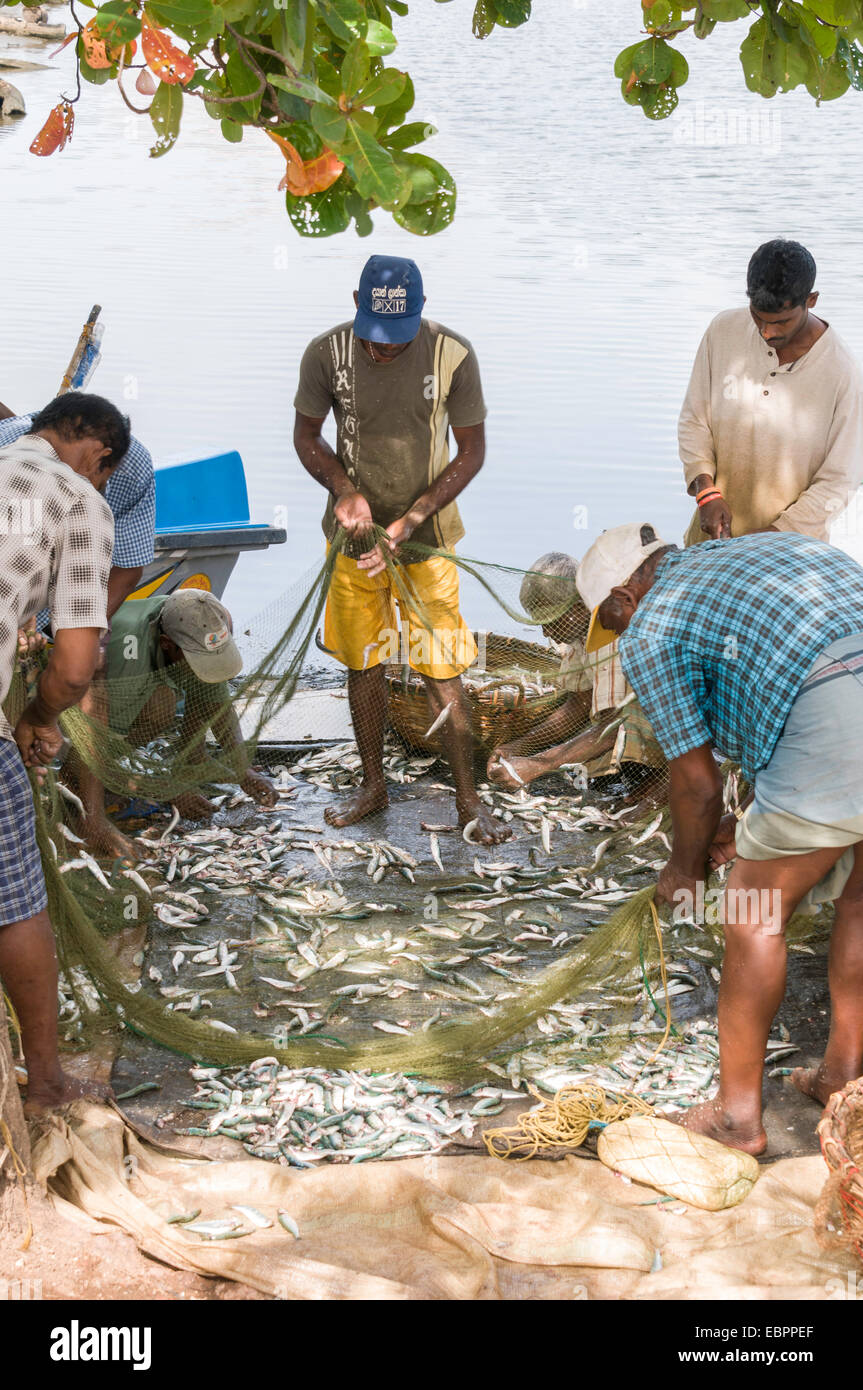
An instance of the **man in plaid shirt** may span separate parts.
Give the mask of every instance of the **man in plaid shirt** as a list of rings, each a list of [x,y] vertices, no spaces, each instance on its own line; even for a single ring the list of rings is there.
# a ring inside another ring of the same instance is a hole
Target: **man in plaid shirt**
[[[17,634],[48,603],[54,639],[51,655],[32,696],[13,728],[0,712],[0,978],[20,1021],[28,1078],[28,1106],[33,1110],[48,1108],[98,1088],[69,1080],[61,1071],[57,1048],[57,963],[42,866],[36,840],[33,797],[26,770],[49,766],[63,746],[57,717],[85,695],[98,659],[100,639],[107,628],[106,599],[113,547],[113,516],[101,493],[129,446],[129,422],[106,399],[81,393],[69,393],[52,401],[33,421],[33,430],[0,452],[0,703],[8,693],[16,661]]]
[[[817,1070],[794,1072],[795,1084],[821,1103],[863,1070],[863,567],[827,543],[793,533],[710,541],[682,552],[658,539],[650,525],[614,527],[600,536],[579,566],[578,587],[592,617],[585,648],[596,652],[620,636],[621,664],[669,761],[673,848],[657,884],[657,899],[674,905],[678,921],[703,907],[708,863],[737,858],[717,907],[727,940],[719,999],[720,1083],[717,1097],[689,1112],[684,1124],[756,1155],[767,1147],[761,1112],[763,1061],[771,1023],[785,992],[785,926],[803,899],[837,901],[830,956],[831,1029],[824,1058]],[[722,819],[723,785],[713,750],[738,762],[753,788],[744,810]]]
[[[145,566],[154,559],[155,480],[151,454],[136,438],[130,437],[128,449],[119,466],[114,469],[106,485],[104,495],[114,517],[114,547],[108,585],[107,614],[110,633],[110,621],[124,601],[138,586]],[[132,842],[115,828],[106,816],[104,788],[95,776],[76,758],[72,769],[85,809],[83,832],[89,846],[97,852],[133,858],[138,856]],[[0,447],[13,442],[31,430],[31,415],[15,416],[0,402]],[[104,721],[103,701],[98,700],[97,687],[87,692],[81,707],[88,717]],[[104,675],[106,632],[95,676],[98,682]],[[40,629],[48,626],[48,610],[42,610],[36,621]]]

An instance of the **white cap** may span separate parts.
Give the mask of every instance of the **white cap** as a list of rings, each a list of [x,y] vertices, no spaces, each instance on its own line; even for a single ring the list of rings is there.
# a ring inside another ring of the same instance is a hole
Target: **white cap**
[[[642,523],[632,523],[605,530],[587,551],[578,568],[576,582],[582,598],[592,617],[585,645],[586,652],[592,652],[616,640],[617,634],[603,627],[598,621],[598,608],[614,588],[624,584],[650,554],[667,545],[661,538],[644,545],[641,539]]]

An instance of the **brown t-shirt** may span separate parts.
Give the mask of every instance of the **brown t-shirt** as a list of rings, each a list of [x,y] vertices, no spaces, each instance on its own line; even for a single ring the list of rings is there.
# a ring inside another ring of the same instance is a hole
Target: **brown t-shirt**
[[[333,410],[337,428],[337,455],[353,485],[368,500],[375,522],[384,527],[403,516],[446,467],[449,460],[448,426],[467,427],[484,421],[486,413],[477,358],[469,342],[441,325],[423,319],[419,333],[399,356],[390,363],[375,364],[354,334],[350,321],[312,340],[303,355],[294,406],[302,414],[318,420]],[[465,533],[458,510],[453,502],[417,528],[412,539],[431,546],[450,549]],[[331,541],[338,530],[331,496],[322,522],[326,537]]]

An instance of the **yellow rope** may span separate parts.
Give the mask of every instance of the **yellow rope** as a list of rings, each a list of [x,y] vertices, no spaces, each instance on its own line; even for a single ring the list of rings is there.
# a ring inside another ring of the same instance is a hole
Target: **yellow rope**
[[[514,1127],[485,1130],[483,1138],[490,1156],[526,1160],[545,1150],[562,1147],[576,1149],[584,1143],[591,1126],[602,1126],[633,1115],[652,1113],[652,1106],[630,1092],[608,1093],[596,1083],[587,1082],[560,1090],[551,1101],[546,1101],[532,1086],[528,1088],[534,1097],[543,1102],[538,1109],[520,1114]],[[654,898],[649,903],[658,945],[660,971],[665,999],[665,1031],[659,1044],[644,1066],[650,1065],[667,1044],[671,1029],[671,1009],[661,925]]]
[[[551,1101],[545,1101],[538,1109],[518,1115],[516,1127],[492,1129],[484,1132],[483,1138],[490,1156],[526,1160],[547,1149],[562,1147],[575,1149],[583,1144],[592,1125],[603,1125],[638,1114],[651,1114],[653,1108],[640,1098],[629,1093],[608,1093],[596,1083],[586,1082],[576,1086],[563,1088]],[[544,1098],[531,1086],[530,1093],[540,1101]]]

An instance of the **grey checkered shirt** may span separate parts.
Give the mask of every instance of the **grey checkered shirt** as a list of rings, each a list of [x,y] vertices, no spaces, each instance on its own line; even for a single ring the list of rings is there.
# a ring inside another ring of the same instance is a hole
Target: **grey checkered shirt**
[[[47,605],[54,631],[73,628],[107,628],[106,604],[108,578],[112,562],[114,527],[111,509],[93,485],[62,462],[46,439],[28,436],[0,449],[0,703],[8,693],[17,656],[17,631]],[[8,722],[0,711],[0,738],[11,739],[12,733]]]
[[[132,569],[146,566],[154,559],[155,485],[153,462],[149,451],[133,436],[128,452],[107,483],[104,496],[113,514],[115,527],[113,566]],[[31,428],[31,416],[23,415],[0,421],[0,447],[12,443]]]

